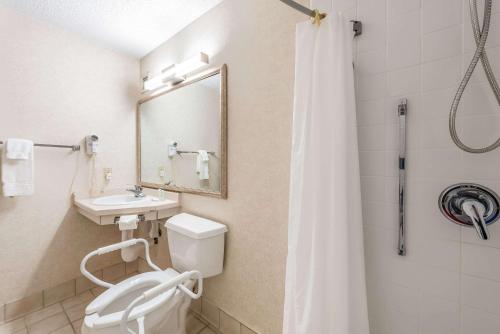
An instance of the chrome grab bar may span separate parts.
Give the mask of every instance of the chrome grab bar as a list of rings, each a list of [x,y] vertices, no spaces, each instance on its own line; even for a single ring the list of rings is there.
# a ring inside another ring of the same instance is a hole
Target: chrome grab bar
[[[407,99],[403,99],[398,107],[399,125],[399,224],[398,247],[398,254],[401,256],[406,256],[406,233],[405,210],[406,164],[406,126],[407,104]]]

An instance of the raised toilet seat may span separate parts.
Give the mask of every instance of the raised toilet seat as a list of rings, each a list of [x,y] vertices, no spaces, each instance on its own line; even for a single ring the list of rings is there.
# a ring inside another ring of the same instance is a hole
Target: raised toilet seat
[[[82,327],[82,334],[116,334],[120,333],[155,334],[185,334],[185,315],[191,299],[198,299],[202,292],[202,280],[201,273],[194,271],[180,273],[170,268],[164,271],[152,263],[149,254],[149,248],[145,246],[145,257],[147,262],[156,271],[139,274],[129,278],[115,285],[98,279],[86,269],[86,263],[91,257],[132,246],[138,243],[148,245],[145,239],[132,239],[102,248],[88,254],[81,262],[81,272],[91,281],[108,289],[99,296],[87,306]],[[196,294],[191,291],[195,283],[194,279],[198,280],[198,290]]]

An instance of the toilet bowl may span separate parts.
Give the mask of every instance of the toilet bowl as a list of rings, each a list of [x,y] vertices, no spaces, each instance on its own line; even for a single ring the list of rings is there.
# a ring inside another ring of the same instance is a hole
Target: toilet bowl
[[[133,239],[101,248],[90,253],[83,259],[80,268],[84,276],[96,284],[108,289],[87,306],[81,330],[82,334],[116,334],[120,333],[155,334],[185,334],[185,320],[191,300],[199,298],[202,293],[202,278],[221,274],[224,248],[224,233],[228,231],[224,225],[202,218],[186,214],[180,214],[169,219],[166,224],[170,252],[174,269],[170,268],[163,270],[156,266],[150,259],[148,242],[143,239]],[[154,271],[135,275],[115,285],[101,280],[91,274],[86,268],[86,264],[91,257],[133,246],[143,242],[145,251],[145,260]],[[196,292],[192,291],[196,284]]]
[[[131,277],[104,292],[88,305],[81,332],[85,334],[115,334],[120,333],[120,326],[124,311],[132,301],[148,290],[179,275],[175,270],[169,268],[165,271],[159,272],[148,272]],[[155,298],[138,305],[128,317],[127,326],[136,333],[144,333],[161,334],[165,333],[180,334],[185,333],[185,317],[191,298],[175,287],[173,287]],[[195,284],[191,281],[186,284],[189,289]],[[141,322],[144,329],[140,330]],[[124,290],[128,290],[124,296]],[[130,290],[131,285],[135,287]]]

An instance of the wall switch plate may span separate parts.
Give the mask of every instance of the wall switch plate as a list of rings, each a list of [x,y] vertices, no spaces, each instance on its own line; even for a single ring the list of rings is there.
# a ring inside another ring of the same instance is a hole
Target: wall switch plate
[[[104,177],[106,181],[110,181],[112,178],[112,168],[105,168],[103,169],[104,175]]]
[[[166,176],[166,172],[165,167],[161,166],[158,169],[158,173],[161,178],[164,178]]]

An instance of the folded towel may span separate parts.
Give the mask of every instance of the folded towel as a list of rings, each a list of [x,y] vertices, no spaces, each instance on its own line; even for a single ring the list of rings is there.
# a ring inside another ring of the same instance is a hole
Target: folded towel
[[[11,138],[6,141],[5,147],[7,159],[16,159],[27,160],[30,158],[33,148],[33,142],[29,140],[21,139],[17,139]]]
[[[32,141],[30,146],[26,143],[19,145],[13,144],[11,143],[12,139],[8,139],[5,144],[2,155],[1,163],[2,173],[1,179],[2,183],[3,194],[5,197],[24,196],[34,195],[34,173],[33,145]],[[12,148],[11,152],[14,159],[8,158],[8,147]],[[25,152],[28,152],[27,159],[24,159]]]
[[[137,229],[138,225],[137,224],[139,221],[138,215],[124,215],[120,217],[118,221],[120,231],[134,230]]]
[[[199,150],[198,152],[196,164],[196,173],[197,173],[200,180],[208,180],[209,178],[209,156],[207,151],[205,150]]]

